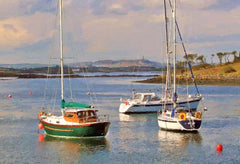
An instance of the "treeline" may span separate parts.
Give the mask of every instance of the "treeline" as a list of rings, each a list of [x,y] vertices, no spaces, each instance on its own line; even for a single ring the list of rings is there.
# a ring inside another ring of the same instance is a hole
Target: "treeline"
[[[201,64],[202,65],[209,64],[213,65],[213,58],[216,57],[218,58],[219,63],[216,64],[230,63],[230,59],[232,56],[232,62],[240,62],[240,52],[234,51],[232,52],[219,52],[215,54],[211,54],[211,63],[207,63],[206,61],[206,57],[204,55],[192,54],[188,54],[188,59],[191,65],[197,65]],[[187,64],[186,57],[185,55],[184,57],[184,61],[177,61],[177,65],[178,67],[182,67],[186,65]]]

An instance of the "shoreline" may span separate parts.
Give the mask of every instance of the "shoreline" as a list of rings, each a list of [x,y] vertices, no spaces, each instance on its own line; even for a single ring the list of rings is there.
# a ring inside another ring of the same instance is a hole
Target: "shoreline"
[[[53,74],[49,75],[30,74],[18,74],[14,75],[4,75],[6,76],[0,75],[0,79],[2,80],[13,79],[27,79],[44,78],[60,78],[60,75]],[[123,75],[99,75],[87,76],[72,74],[68,75],[64,75],[65,78],[70,78],[68,77],[73,78],[100,78],[105,77],[109,78],[114,77],[156,77],[159,75],[127,75],[129,74]]]
[[[240,76],[220,76],[214,75],[204,76],[199,75],[195,76],[196,85],[201,85],[226,86],[240,86]],[[122,77],[154,77],[149,79],[138,81],[134,81],[132,82],[139,83],[160,84],[165,84],[165,76],[153,75],[104,75],[85,76],[72,74],[70,75],[64,75],[64,77],[77,78],[103,78]],[[52,78],[60,78],[60,75],[50,75],[52,76],[33,74],[23,74],[9,75],[5,74],[5,76],[1,75],[0,80],[8,80],[19,79],[23,79]],[[193,85],[193,82],[191,78],[186,76],[178,76],[177,79],[177,84],[184,85]]]
[[[195,76],[195,81],[197,85],[222,86],[240,86],[240,77],[238,76]],[[136,81],[134,82],[141,83],[146,83],[155,84],[159,83],[161,84],[165,84],[165,76],[159,76],[157,77],[140,81]],[[194,85],[193,82],[192,78],[188,77],[178,76],[176,82],[181,85]]]

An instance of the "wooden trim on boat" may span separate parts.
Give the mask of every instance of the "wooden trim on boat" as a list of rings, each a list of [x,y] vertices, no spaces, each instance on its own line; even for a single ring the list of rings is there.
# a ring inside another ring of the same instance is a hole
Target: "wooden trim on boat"
[[[73,130],[61,129],[52,128],[47,126],[44,127],[51,130],[58,131],[69,132],[73,132]]]
[[[97,123],[97,124],[100,122],[92,123],[81,123],[78,125],[74,125],[68,124],[70,125],[66,124],[64,125],[58,124],[50,123],[43,120],[40,120],[42,123],[53,126],[60,127],[83,127],[90,126]]]

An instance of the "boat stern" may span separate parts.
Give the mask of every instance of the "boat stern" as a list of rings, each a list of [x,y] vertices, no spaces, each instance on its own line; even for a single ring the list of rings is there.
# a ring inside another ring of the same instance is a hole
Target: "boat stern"
[[[198,131],[200,129],[202,120],[200,119],[196,119],[192,120],[189,119],[185,120],[178,121],[179,123],[182,127],[184,131]]]

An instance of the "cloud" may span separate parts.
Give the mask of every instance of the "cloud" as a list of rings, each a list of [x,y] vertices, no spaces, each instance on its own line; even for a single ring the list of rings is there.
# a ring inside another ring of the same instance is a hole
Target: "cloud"
[[[5,51],[6,50],[17,48],[17,47],[26,45],[27,44],[32,44],[37,42],[41,40],[49,38],[52,32],[53,28],[54,27],[50,25],[52,21],[51,18],[54,17],[50,14],[44,13],[35,13],[34,15],[17,17],[3,20],[0,21],[0,49]],[[49,22],[48,22],[46,18],[48,18]]]
[[[23,45],[27,43],[28,43],[30,36],[27,31],[28,30],[24,29],[21,25],[20,26],[16,20],[10,20],[6,21],[1,21],[0,24],[0,44],[1,50],[6,50],[11,49],[18,46]]]
[[[82,22],[83,39],[89,43],[89,49],[88,49],[90,53],[97,52],[102,52],[102,53],[122,51],[124,50],[132,53],[132,55],[146,54],[153,55],[160,53],[161,35],[160,24],[156,22],[152,23],[152,18],[143,14],[139,13],[132,12],[125,16],[117,17],[110,17],[106,18],[106,17],[101,18],[97,17],[90,19],[86,22]]]
[[[165,19],[164,15],[150,15],[149,18],[149,22],[155,23],[164,22],[165,20]]]
[[[119,15],[123,15],[127,14],[127,12],[123,7],[121,4],[113,4],[108,8],[110,9],[108,9],[110,13],[116,14]]]
[[[184,28],[182,28],[189,38],[199,38],[213,36],[224,36],[228,35],[239,34],[240,32],[240,23],[238,20],[240,16],[240,7],[230,11],[220,11],[210,10],[206,11],[204,10],[186,11],[182,11],[182,14],[178,17],[180,21],[180,26],[182,26],[182,24]]]
[[[164,22],[163,11],[163,1],[157,0],[123,0],[119,1],[113,0],[90,0],[82,1],[64,0],[64,42],[66,52],[71,53],[83,47],[83,49],[87,55],[85,60],[103,58],[120,59],[127,58],[131,59],[143,56],[154,60],[160,56],[163,46],[164,32],[163,20]],[[37,50],[37,46],[30,46],[37,44],[43,44],[44,40],[49,40],[55,31],[58,18],[56,21],[57,0],[52,1],[46,0],[10,0],[10,1],[0,1],[0,55],[7,51],[12,53],[4,53],[9,55],[14,54],[19,55],[19,58],[24,58],[24,51],[29,55],[27,48],[32,47],[31,51],[36,55],[48,53],[47,46],[41,48],[41,52]],[[208,52],[223,47],[232,48],[236,48],[237,41],[226,36],[240,35],[240,24],[239,20],[240,16],[240,7],[231,0],[229,2],[231,7],[227,10],[223,10],[224,1],[212,0],[202,0],[200,1],[186,0],[177,1],[177,16],[179,25],[185,42],[189,42],[189,51],[197,53]],[[226,38],[222,41],[221,37]]]
[[[16,33],[17,33],[17,29],[11,24],[3,24],[3,28],[7,30],[12,31]]]
[[[30,1],[32,0],[26,0],[24,3],[24,0],[9,0],[7,1],[1,1],[0,4],[0,20],[2,20],[17,16],[21,16],[25,14],[26,9],[22,8],[22,4],[26,4],[27,7],[27,3],[32,4]]]
[[[158,0],[140,0],[139,3],[145,6],[146,7],[151,8],[155,8],[161,6],[163,2]],[[139,1],[135,1],[137,2]]]
[[[121,51],[133,55],[128,57],[130,58],[142,54],[146,54],[151,58],[158,57],[161,52],[163,36],[163,24],[164,19],[163,15],[162,2],[153,0],[151,1],[144,0],[134,1],[135,0],[127,1],[123,0],[116,3],[116,1],[101,1],[99,8],[104,6],[104,12],[97,15],[92,12],[86,12],[86,10],[81,12],[81,18],[79,18],[72,13],[71,18],[76,22],[68,23],[69,24],[74,24],[70,27],[67,27],[69,31],[75,33],[80,30],[79,34],[73,36],[82,36],[80,37],[73,37],[78,41],[82,40],[87,43],[87,53],[94,55],[105,55],[110,53],[117,54]],[[235,26],[233,31],[229,31],[229,29],[225,23],[230,24],[236,24],[237,20],[237,9],[227,13],[226,11],[216,11],[212,9],[206,9],[209,7],[217,3],[216,0],[203,0],[203,2],[196,1],[184,0],[178,7],[178,15],[180,28],[183,34],[184,41],[192,40],[193,37],[195,41],[195,44],[200,43],[196,40],[211,36],[224,35],[229,35],[234,33],[239,33],[238,29],[239,25]],[[141,10],[133,10],[132,7],[137,5],[142,6]],[[193,46],[194,47],[190,47],[191,51],[198,50],[198,48]],[[209,45],[209,41],[207,44],[202,43],[202,45]],[[124,9],[124,14],[121,14],[122,10]],[[95,4],[94,9],[98,8]],[[221,21],[223,17],[225,21]],[[122,57],[118,55],[118,59]]]
[[[177,5],[179,5],[183,8],[187,8],[191,10],[192,9],[205,9],[209,7],[218,3],[218,0],[196,0],[198,1],[192,0],[181,0],[180,2],[179,0]]]

